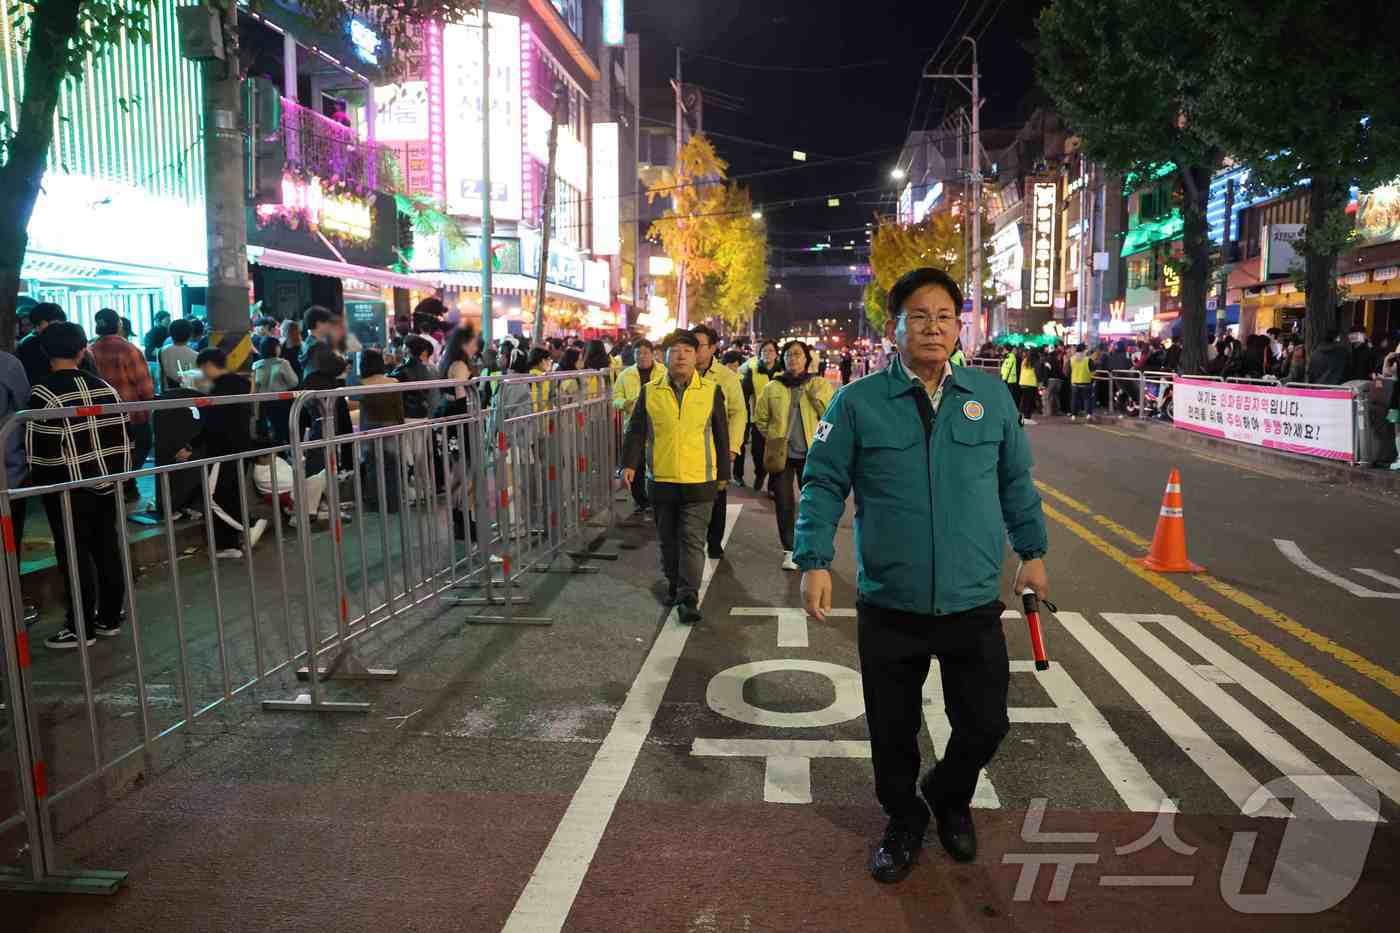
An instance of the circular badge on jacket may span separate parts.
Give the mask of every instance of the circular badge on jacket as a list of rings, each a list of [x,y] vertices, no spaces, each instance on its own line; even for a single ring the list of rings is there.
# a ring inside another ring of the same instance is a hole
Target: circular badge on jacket
[[[973,400],[969,400],[964,403],[962,410],[965,416],[968,420],[976,422],[981,420],[985,415],[984,406],[979,401]]]

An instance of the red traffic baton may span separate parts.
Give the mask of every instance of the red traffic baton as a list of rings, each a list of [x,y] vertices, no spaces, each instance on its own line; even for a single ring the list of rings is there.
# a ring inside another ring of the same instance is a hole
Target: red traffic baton
[[[1027,588],[1022,591],[1022,601],[1024,613],[1027,621],[1036,671],[1043,671],[1050,669],[1050,663],[1046,654],[1040,620],[1040,600],[1034,590]],[[1055,607],[1047,601],[1047,605],[1053,612]]]

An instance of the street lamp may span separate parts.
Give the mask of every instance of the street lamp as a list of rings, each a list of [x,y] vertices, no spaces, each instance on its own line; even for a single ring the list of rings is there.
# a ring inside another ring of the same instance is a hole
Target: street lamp
[[[751,214],[751,218],[754,220],[758,220],[762,219],[762,213],[760,209],[755,209]]]
[[[778,290],[781,290],[783,286],[782,283],[775,283],[774,288]]]
[[[891,179],[897,181],[902,181],[907,177],[907,173],[900,167],[897,166],[891,170],[890,175]]]

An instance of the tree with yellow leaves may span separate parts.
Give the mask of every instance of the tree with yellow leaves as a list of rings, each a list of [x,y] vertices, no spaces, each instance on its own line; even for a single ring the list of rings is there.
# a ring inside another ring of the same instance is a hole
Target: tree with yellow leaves
[[[962,218],[948,210],[933,212],[919,223],[903,224],[888,218],[879,218],[872,238],[870,257],[873,279],[867,284],[863,298],[867,318],[877,331],[883,328],[886,317],[886,300],[889,290],[902,275],[916,268],[931,266],[944,269],[954,280],[961,283],[967,280],[966,259]],[[984,286],[988,278],[988,271],[984,263]]]
[[[648,201],[669,197],[672,207],[650,227],[649,236],[658,238],[675,265],[677,277],[685,276],[689,315],[693,322],[717,317],[736,329],[749,318],[767,287],[767,233],[761,221],[753,219],[751,195],[741,185],[725,183],[728,166],[703,134],[695,135],[681,148],[678,171],[663,173],[648,190]],[[677,279],[663,285],[659,290],[674,305]]]

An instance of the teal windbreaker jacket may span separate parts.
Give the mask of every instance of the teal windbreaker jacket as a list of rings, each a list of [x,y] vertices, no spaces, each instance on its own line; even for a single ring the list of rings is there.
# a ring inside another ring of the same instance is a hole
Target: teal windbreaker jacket
[[[849,493],[855,493],[854,531],[860,600],[882,608],[943,616],[984,605],[998,598],[1006,537],[1022,560],[1044,556],[1048,544],[1040,498],[1032,480],[1030,447],[1007,388],[997,376],[953,365],[936,416],[923,388],[896,356],[886,369],[840,389],[828,407],[807,456],[793,558],[802,571],[829,567],[834,556],[834,536]]]

